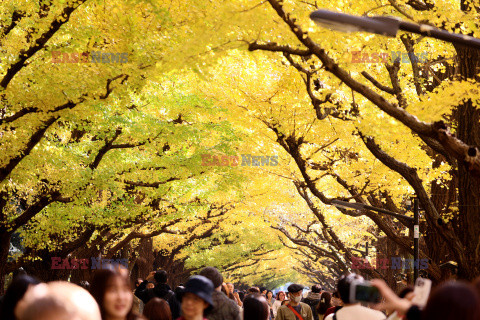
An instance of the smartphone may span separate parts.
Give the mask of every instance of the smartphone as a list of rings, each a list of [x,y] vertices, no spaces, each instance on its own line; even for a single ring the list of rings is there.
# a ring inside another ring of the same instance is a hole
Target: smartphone
[[[422,308],[426,305],[430,292],[432,283],[431,280],[423,278],[417,278],[414,288],[414,296],[412,300],[413,303],[421,308]]]
[[[369,281],[355,280],[350,283],[350,303],[363,302],[377,303],[380,302],[381,296],[380,292],[376,287],[372,286]]]

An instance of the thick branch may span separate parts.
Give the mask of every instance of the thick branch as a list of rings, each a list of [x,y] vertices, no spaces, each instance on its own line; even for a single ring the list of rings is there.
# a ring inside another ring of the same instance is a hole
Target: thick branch
[[[57,115],[50,118],[40,126],[34,134],[30,138],[23,149],[19,152],[17,154],[15,157],[11,158],[7,164],[0,168],[0,182],[3,182],[8,176],[15,168],[25,156],[29,155],[33,149],[40,141],[43,137],[46,131],[59,119],[59,115]]]
[[[8,85],[13,78],[24,66],[26,61],[30,58],[37,52],[42,49],[50,38],[59,30],[61,26],[68,22],[71,15],[77,7],[84,3],[87,0],[77,0],[70,6],[65,7],[63,11],[50,25],[47,31],[42,34],[27,50],[20,51],[16,62],[9,67],[3,78],[0,82],[0,87],[6,89]]]

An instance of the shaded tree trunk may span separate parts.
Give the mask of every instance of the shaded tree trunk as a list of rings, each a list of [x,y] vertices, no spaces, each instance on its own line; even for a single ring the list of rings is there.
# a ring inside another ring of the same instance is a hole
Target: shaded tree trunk
[[[465,260],[458,259],[459,267],[459,277],[466,279],[471,280],[480,274],[480,179],[472,175],[464,163],[458,162],[458,199],[459,215],[450,223],[457,223],[460,231],[458,235],[464,247],[464,251],[469,253],[465,255]],[[457,137],[470,146],[480,146],[480,112],[470,99],[459,105],[458,105],[454,113],[454,119],[457,125],[456,132]],[[456,46],[458,55],[459,69],[462,79],[472,79],[479,80],[476,74],[479,72],[480,58],[480,52],[474,49]],[[473,153],[469,156],[476,156]]]
[[[2,228],[0,228],[0,295],[4,294],[5,283],[6,269],[6,264],[10,247],[11,233],[8,232]]]

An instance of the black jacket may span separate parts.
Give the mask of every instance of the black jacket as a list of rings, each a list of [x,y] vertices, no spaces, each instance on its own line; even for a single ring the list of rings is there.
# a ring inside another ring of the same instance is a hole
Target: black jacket
[[[306,298],[302,299],[302,303],[303,302],[309,305],[312,311],[313,319],[315,320],[319,320],[319,317],[317,311],[317,307],[320,301],[320,295],[319,293],[315,293],[309,292]]]
[[[135,296],[139,297],[146,305],[151,298],[157,297],[166,300],[169,304],[172,314],[172,319],[177,319],[180,315],[180,302],[176,299],[175,294],[171,289],[168,284],[156,284],[153,289],[147,289],[146,287],[149,282],[145,280],[139,285],[135,291]]]

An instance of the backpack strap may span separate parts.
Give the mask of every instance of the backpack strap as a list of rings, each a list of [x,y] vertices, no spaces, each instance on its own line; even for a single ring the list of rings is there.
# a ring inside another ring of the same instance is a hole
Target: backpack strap
[[[299,320],[304,320],[300,314],[290,305],[287,305],[288,308],[297,316]]]
[[[337,307],[333,314],[333,320],[337,320],[336,312],[342,308],[342,306],[338,307]]]

